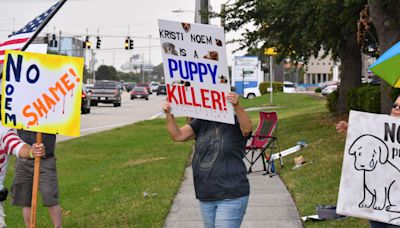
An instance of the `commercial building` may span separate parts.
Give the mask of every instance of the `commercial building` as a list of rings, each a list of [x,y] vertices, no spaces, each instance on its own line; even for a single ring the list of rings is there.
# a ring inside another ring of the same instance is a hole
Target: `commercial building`
[[[338,63],[333,60],[331,55],[329,53],[327,56],[323,57],[323,51],[321,50],[318,55],[318,57],[312,56],[310,58],[306,65],[304,77],[304,84],[319,84],[328,81],[338,81],[339,79],[339,67]]]

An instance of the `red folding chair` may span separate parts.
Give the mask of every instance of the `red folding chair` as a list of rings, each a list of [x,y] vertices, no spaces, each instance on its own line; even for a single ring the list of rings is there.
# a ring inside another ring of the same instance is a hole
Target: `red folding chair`
[[[277,140],[275,133],[275,129],[277,128],[277,124],[278,120],[276,112],[259,112],[260,120],[256,130],[251,136],[246,147],[246,153],[245,158],[250,164],[248,171],[248,173],[254,172],[252,170],[253,165],[255,164],[257,160],[261,159],[263,166],[263,170],[267,172],[266,160],[267,156],[266,152],[269,150],[270,154],[272,154],[274,148],[275,149],[274,145]],[[251,154],[251,159],[248,158],[249,154]]]

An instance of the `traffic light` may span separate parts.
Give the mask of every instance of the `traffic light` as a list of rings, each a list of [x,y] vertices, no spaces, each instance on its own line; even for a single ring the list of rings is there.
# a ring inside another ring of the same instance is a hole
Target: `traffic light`
[[[89,36],[86,36],[85,45],[87,49],[90,49],[91,47],[91,43],[89,39]]]
[[[131,51],[134,47],[134,42],[131,38],[129,41],[129,49],[131,49]]]
[[[125,42],[124,46],[126,50],[128,50],[130,46],[130,37],[127,37],[125,40]]]
[[[101,44],[101,40],[100,37],[97,37],[96,48],[99,49],[100,49]]]

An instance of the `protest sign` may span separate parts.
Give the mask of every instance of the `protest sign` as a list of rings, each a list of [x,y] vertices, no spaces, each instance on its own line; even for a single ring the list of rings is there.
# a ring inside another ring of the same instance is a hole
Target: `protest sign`
[[[168,100],[171,104],[171,113],[175,115],[182,115],[202,119],[233,124],[234,120],[233,106],[225,100],[230,91],[224,32],[223,28],[209,25],[184,23],[164,20],[159,20],[159,29],[162,52],[164,71],[168,97]]]
[[[3,68],[1,108],[1,117],[3,126],[31,131],[72,136],[79,136],[80,132],[80,117],[82,86],[83,62],[83,58],[41,54],[18,51],[7,51]]]
[[[337,209],[337,213],[352,216],[370,219],[376,221],[400,225],[400,123],[400,119],[388,115],[367,113],[355,111],[350,111],[349,124],[344,154]]]

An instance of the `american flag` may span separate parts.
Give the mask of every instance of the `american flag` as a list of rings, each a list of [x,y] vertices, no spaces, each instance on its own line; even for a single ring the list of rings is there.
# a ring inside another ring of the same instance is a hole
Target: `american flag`
[[[7,40],[0,44],[0,65],[2,65],[4,61],[4,57],[6,49],[7,50],[20,50],[31,38],[35,33],[35,32],[38,28],[45,20],[56,8],[59,3],[60,2],[58,2],[46,11],[31,21],[21,29],[18,31],[12,34]]]

